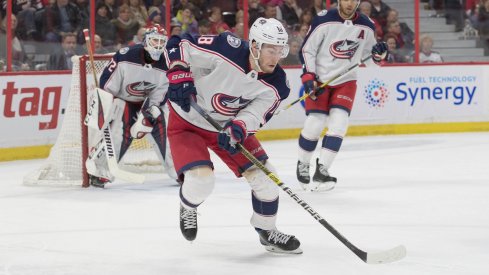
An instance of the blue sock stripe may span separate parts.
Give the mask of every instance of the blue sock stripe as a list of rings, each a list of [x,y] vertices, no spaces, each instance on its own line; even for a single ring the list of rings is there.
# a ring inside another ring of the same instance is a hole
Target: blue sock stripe
[[[200,205],[198,204],[194,204],[190,203],[187,199],[185,199],[182,193],[182,188],[184,187],[181,187],[179,193],[180,198],[182,203],[188,206],[194,208],[196,208]]]
[[[336,152],[338,152],[341,146],[343,139],[342,137],[338,136],[330,136],[326,135],[323,139],[322,143],[322,147],[329,150]]]
[[[301,135],[300,134],[299,143],[300,148],[306,151],[310,152],[314,151],[317,145],[318,141],[319,140],[309,140],[305,138]]]
[[[278,210],[278,198],[272,201],[263,201],[258,199],[252,191],[252,203],[254,212],[263,216],[275,216]]]

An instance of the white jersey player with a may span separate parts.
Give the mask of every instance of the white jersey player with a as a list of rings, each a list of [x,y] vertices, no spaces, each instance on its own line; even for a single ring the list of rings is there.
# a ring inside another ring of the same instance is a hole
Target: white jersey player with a
[[[112,58],[110,62],[105,68],[100,78],[100,85],[101,89],[113,95],[114,99],[112,103],[110,125],[115,151],[120,161],[125,154],[134,138],[139,139],[147,134],[148,139],[152,144],[158,157],[171,178],[176,179],[176,175],[167,142],[166,125],[167,108],[164,102],[168,87],[168,81],[166,74],[168,67],[168,59],[165,46],[167,41],[166,32],[162,27],[156,25],[146,30],[143,44],[138,44],[120,49]],[[108,169],[105,155],[101,152],[96,156],[92,155],[87,162],[87,169],[90,176],[91,186],[102,187],[113,178]]]
[[[288,253],[301,253],[299,240],[293,236],[278,231],[276,227],[276,219],[279,197],[277,185],[237,150],[236,144],[240,143],[271,170],[275,171],[259,141],[254,134],[270,119],[282,100],[288,97],[290,91],[284,70],[277,64],[280,59],[288,55],[288,36],[282,24],[275,19],[258,18],[250,29],[249,42],[240,39],[229,33],[223,33],[217,36],[183,37],[172,37],[167,45],[171,63],[167,74],[170,82],[168,96],[170,103],[170,114],[168,124],[168,135],[177,174],[184,180],[180,192],[181,205],[180,210],[180,226],[183,236],[190,241],[196,239],[197,229],[197,208],[212,192],[215,182],[212,163],[208,149],[213,150],[230,169],[239,177],[243,176],[251,186],[251,198],[253,211],[251,223],[259,235],[260,242],[269,251]],[[223,129],[220,133],[196,111],[190,105],[190,100],[195,100],[215,121],[222,125]]]
[[[385,43],[376,41],[374,23],[366,16],[356,11],[361,0],[339,0],[337,8],[322,11],[315,17],[303,43],[299,57],[303,65],[303,73],[301,77],[305,91],[309,93],[319,86],[345,71],[353,65],[358,63],[365,57],[372,53],[372,60],[378,64],[386,56],[387,48]],[[299,140],[299,148],[297,168],[297,177],[303,188],[307,190],[320,191],[330,190],[335,186],[336,178],[331,176],[328,172],[347,132],[349,116],[354,102],[356,91],[356,72],[352,70],[333,81],[306,99],[305,106],[307,116]],[[310,161],[318,143],[321,133],[325,127],[329,128],[322,140],[321,148],[319,157],[316,161],[316,168],[313,178],[313,184],[310,184]]]

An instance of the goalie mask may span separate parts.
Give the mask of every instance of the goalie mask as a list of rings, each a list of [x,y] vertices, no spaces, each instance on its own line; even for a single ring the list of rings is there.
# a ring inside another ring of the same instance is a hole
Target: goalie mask
[[[256,64],[259,68],[258,61],[262,48],[263,44],[267,44],[275,46],[281,46],[277,53],[281,58],[285,58],[289,54],[288,35],[286,30],[280,21],[276,19],[272,18],[267,19],[260,17],[255,21],[250,29],[249,35],[250,52]],[[255,47],[258,51],[258,55],[256,57],[252,51],[252,42],[256,43]]]
[[[143,42],[144,48],[150,55],[153,60],[158,61],[161,55],[164,51],[167,41],[167,33],[165,29],[158,24],[156,24],[153,26],[148,28],[145,32]]]

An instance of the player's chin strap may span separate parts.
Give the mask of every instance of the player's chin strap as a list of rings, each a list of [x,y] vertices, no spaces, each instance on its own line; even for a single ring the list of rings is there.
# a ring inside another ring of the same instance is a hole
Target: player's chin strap
[[[254,61],[256,68],[255,68],[257,72],[263,72],[259,64],[259,59],[261,50],[261,46],[257,47],[258,54],[255,58],[255,54],[254,56],[252,48],[253,47],[251,42],[250,49],[249,47],[250,54]],[[258,45],[258,44],[255,40],[256,45]]]
[[[236,145],[239,151],[271,180],[277,185],[300,205],[313,217],[356,255],[366,263],[373,264],[387,263],[397,261],[405,257],[406,255],[406,248],[401,245],[388,250],[375,253],[368,253],[358,248],[348,240],[323,218],[310,206],[288,187],[271,171],[259,160],[246,149],[241,143],[237,143]],[[212,118],[205,110],[200,107],[195,100],[190,100],[190,105],[206,120],[217,130],[220,131],[224,128]]]

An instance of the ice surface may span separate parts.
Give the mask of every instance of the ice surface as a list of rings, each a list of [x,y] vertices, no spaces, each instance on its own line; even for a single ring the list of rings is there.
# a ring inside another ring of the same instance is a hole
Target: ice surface
[[[217,182],[214,192],[199,209],[199,232],[196,240],[190,244],[180,234],[178,224],[179,190],[167,176],[152,175],[145,184],[114,183],[105,189],[30,187],[21,185],[23,175],[39,167],[42,160],[0,163],[0,275],[13,274],[74,274],[128,275],[145,274],[261,274],[295,275],[299,274],[398,275],[454,275],[489,274],[489,133],[446,134],[360,137],[348,137],[330,172],[338,178],[337,188],[327,193],[308,193],[301,191],[295,176],[297,140],[263,142],[280,178],[350,241],[363,250],[377,252],[403,244],[407,249],[407,257],[399,262],[381,265],[367,265],[359,259],[281,190],[278,228],[283,232],[296,235],[301,241],[304,255],[276,255],[265,251],[259,243],[257,235],[249,224],[252,209],[249,187],[243,179],[236,179],[219,160],[215,161]]]

